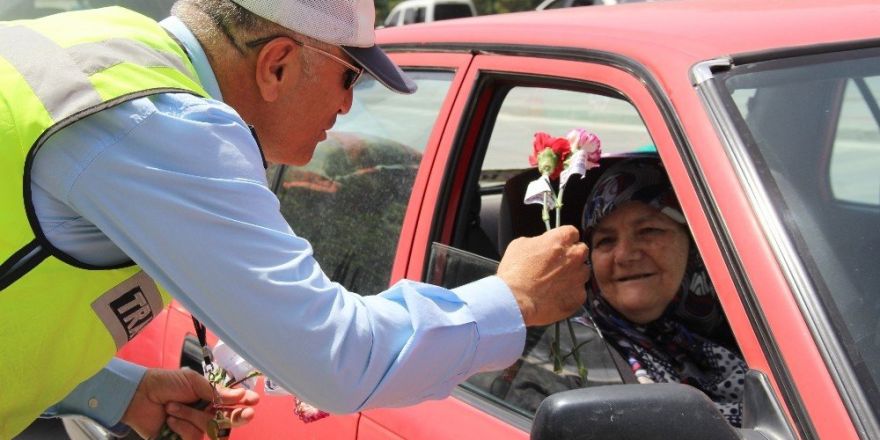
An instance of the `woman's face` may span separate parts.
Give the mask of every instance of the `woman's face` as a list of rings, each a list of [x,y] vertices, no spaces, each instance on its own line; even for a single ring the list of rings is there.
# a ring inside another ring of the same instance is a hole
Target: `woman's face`
[[[602,294],[611,306],[629,320],[638,324],[646,324],[658,318],[678,292],[687,265],[689,245],[689,237],[684,226],[644,203],[633,201],[619,206],[599,222],[594,231],[591,241],[593,272]]]

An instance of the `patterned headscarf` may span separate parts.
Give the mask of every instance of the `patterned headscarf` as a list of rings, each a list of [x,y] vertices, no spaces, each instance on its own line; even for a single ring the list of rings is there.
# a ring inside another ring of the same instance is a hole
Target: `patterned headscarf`
[[[741,426],[742,392],[747,367],[739,353],[699,253],[691,240],[687,265],[680,289],[660,318],[644,326],[629,321],[610,306],[602,296],[594,277],[588,286],[588,298],[587,307],[605,337],[629,363],[638,381],[643,383],[658,382],[678,382],[692,385],[707,394],[732,425]],[[630,201],[639,201],[658,210],[680,224],[687,225],[665,171],[657,158],[652,156],[625,160],[607,169],[594,185],[584,209],[582,224],[587,244],[591,241],[593,231],[600,221],[618,207]]]

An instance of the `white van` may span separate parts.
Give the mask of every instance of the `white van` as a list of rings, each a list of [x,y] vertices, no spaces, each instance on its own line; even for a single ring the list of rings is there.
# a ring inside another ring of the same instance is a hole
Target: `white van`
[[[628,3],[633,3],[649,1],[652,0],[545,0],[535,8],[537,10],[554,9],[568,7],[602,5],[612,5]]]
[[[469,17],[477,15],[475,7],[471,0],[405,0],[394,7],[389,14],[384,22],[384,26],[388,27],[458,18]]]

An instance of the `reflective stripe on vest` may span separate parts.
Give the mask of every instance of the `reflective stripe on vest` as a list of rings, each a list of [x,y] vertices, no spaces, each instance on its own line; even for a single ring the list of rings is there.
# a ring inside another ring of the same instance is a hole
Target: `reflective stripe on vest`
[[[9,26],[0,29],[0,41],[15,41],[20,43],[0,46],[0,57],[4,58],[22,74],[25,80],[46,108],[53,120],[60,121],[83,109],[101,105],[104,101],[90,81],[89,76],[125,62],[147,67],[167,67],[191,75],[182,60],[170,54],[156,52],[137,42],[120,39],[113,39],[96,43],[82,44],[64,49],[34,30],[23,26]],[[44,59],[59,60],[52,64],[44,63]],[[34,58],[33,53],[43,53],[44,57]]]
[[[113,268],[95,267],[77,261],[52,247],[39,229],[30,201],[29,167],[44,141],[57,131],[96,112],[139,97],[166,92],[183,92],[207,96],[183,50],[155,21],[130,11],[117,7],[67,13],[39,19],[0,23],[0,185],[0,311],[0,440],[15,436],[43,411],[63,398],[78,384],[96,373],[121,347],[162,311],[167,295],[157,289],[152,280],[131,263]]]

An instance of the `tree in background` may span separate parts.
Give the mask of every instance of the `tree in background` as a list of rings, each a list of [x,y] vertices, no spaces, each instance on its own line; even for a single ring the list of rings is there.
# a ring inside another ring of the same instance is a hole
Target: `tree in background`
[[[530,10],[533,10],[543,0],[472,0],[477,10],[478,14],[483,15]],[[403,0],[375,0],[376,14],[376,23],[382,23],[392,8]]]

